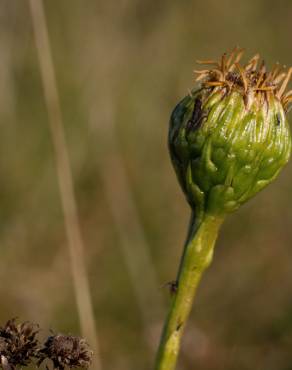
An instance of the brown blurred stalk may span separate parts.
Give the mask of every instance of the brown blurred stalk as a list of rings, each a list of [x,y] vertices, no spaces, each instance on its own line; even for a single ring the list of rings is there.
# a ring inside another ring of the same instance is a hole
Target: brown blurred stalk
[[[152,258],[151,257],[135,201],[132,195],[131,185],[127,174],[126,167],[117,137],[116,130],[116,111],[114,97],[110,91],[104,88],[102,97],[99,97],[99,104],[97,108],[94,98],[90,108],[90,114],[91,126],[98,131],[98,137],[102,137],[99,143],[100,153],[99,169],[103,185],[104,191],[119,239],[119,243],[130,277],[133,288],[140,311],[143,324],[144,337],[147,341],[153,351],[154,350],[158,336],[159,325],[163,308],[163,304],[159,288],[161,286],[158,282]],[[92,97],[96,96],[93,92]]]
[[[0,16],[0,46],[1,50],[0,67],[0,115],[5,118],[9,117],[13,117],[15,113],[15,94],[13,80],[13,73],[12,52],[13,38],[14,30],[16,22],[15,11],[16,4],[8,1],[2,1]]]
[[[92,347],[95,355],[93,363],[93,367],[97,370],[101,369],[99,357],[98,342],[92,305],[92,301],[89,287],[89,283],[86,269],[84,251],[84,245],[81,234],[75,197],[71,170],[64,131],[61,111],[52,56],[50,46],[43,4],[42,0],[29,0],[33,25],[35,39],[38,55],[46,103],[49,117],[49,123],[55,154],[55,158],[62,205],[67,236],[74,288],[75,292],[82,334],[88,341]]]

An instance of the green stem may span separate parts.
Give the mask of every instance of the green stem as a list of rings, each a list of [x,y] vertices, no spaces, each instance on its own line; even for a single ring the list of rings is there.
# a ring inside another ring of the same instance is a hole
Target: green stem
[[[212,259],[214,245],[218,235],[218,231],[223,221],[223,217],[205,214],[200,221],[196,221],[192,214],[190,230],[186,242],[179,270],[177,282],[177,289],[173,296],[169,313],[165,323],[157,356],[155,370],[174,370],[176,365],[177,359],[179,352],[181,339],[185,325],[189,315],[196,292],[197,287],[204,271],[209,265]]]

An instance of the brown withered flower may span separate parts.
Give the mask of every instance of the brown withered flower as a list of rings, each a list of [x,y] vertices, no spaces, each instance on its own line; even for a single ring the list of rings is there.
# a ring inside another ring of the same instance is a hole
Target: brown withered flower
[[[18,366],[27,366],[31,362],[33,357],[35,357],[38,344],[38,340],[35,338],[38,333],[38,326],[32,323],[28,322],[21,323],[17,324],[15,318],[12,319],[8,320],[4,326],[0,328],[0,353],[1,365],[4,370],[9,370],[14,369]]]
[[[43,348],[39,351],[38,355],[39,359],[38,364],[39,365],[46,359],[50,359],[53,363],[55,369],[63,370],[67,367],[70,368],[81,367],[86,368],[90,365],[93,353],[84,339],[79,337],[58,334],[49,337],[45,343]]]

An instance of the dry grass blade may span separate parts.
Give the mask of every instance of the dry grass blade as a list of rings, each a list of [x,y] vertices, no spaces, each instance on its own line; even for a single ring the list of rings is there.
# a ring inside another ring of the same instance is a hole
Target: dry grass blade
[[[49,118],[49,122],[55,154],[55,159],[65,224],[68,242],[71,266],[72,270],[74,287],[81,327],[83,336],[88,340],[92,347],[95,355],[93,361],[93,367],[97,370],[101,369],[98,353],[98,344],[89,285],[85,263],[84,250],[84,245],[81,234],[74,191],[70,164],[65,137],[57,87],[45,16],[42,0],[29,0],[34,32],[40,67],[45,97]]]

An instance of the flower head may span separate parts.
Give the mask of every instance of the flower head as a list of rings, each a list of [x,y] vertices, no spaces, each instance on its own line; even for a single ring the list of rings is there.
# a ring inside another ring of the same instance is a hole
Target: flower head
[[[11,319],[2,327],[0,327],[0,348],[1,364],[4,369],[14,369],[18,365],[23,366],[27,366],[35,355],[38,344],[38,340],[36,338],[38,331],[38,327],[30,322],[26,322],[18,324],[16,323],[16,319]]]
[[[276,64],[271,71],[267,72],[264,62],[260,62],[260,58],[257,54],[245,64],[239,64],[244,51],[236,48],[229,55],[224,54],[219,62],[211,60],[197,62],[207,65],[206,69],[194,71],[201,86],[195,89],[178,104],[172,114],[170,122],[169,145],[172,161],[181,185],[190,205],[199,212],[224,213],[233,211],[270,183],[279,173],[290,157],[291,149],[291,137],[286,115],[292,100],[292,90],[285,92],[292,73],[292,67],[287,71]]]
[[[79,367],[88,368],[89,364],[91,363],[92,353],[84,339],[79,337],[59,334],[49,337],[45,343],[43,348],[39,352],[39,360],[38,365],[44,360],[48,358],[52,361],[55,369],[63,370],[66,366],[70,368]]]

